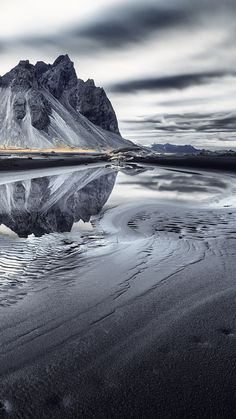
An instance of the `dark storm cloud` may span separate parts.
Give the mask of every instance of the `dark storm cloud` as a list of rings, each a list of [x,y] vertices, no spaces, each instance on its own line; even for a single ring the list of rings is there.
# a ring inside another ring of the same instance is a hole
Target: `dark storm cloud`
[[[154,33],[162,32],[172,30],[183,27],[192,27],[201,24],[202,17],[209,16],[209,21],[213,17],[224,14],[230,16],[232,12],[236,10],[236,5],[234,1],[228,0],[224,1],[223,8],[221,2],[216,0],[200,0],[197,2],[189,2],[189,0],[170,0],[167,4],[153,0],[147,0],[144,4],[136,0],[114,7],[110,7],[102,16],[98,14],[95,21],[90,22],[84,26],[79,25],[70,31],[63,34],[64,43],[71,40],[77,40],[79,50],[83,50],[84,41],[86,46],[89,43],[103,49],[120,48],[133,43],[137,43],[149,37]]]
[[[232,116],[228,116],[218,117],[213,118],[206,123],[204,127],[204,125],[197,128],[198,131],[207,131],[216,132],[220,131],[223,132],[227,132],[231,131],[232,132],[236,132],[236,115]]]
[[[201,104],[205,104],[210,99],[203,97],[201,98],[193,98],[187,99],[183,98],[177,99],[171,99],[160,101],[159,100],[158,105],[167,106],[165,107],[174,106],[189,106]],[[215,96],[215,100],[216,98],[218,100],[222,98],[222,95],[218,95],[220,96]]]
[[[236,75],[236,73],[230,72],[214,71],[212,72],[201,72],[189,74],[182,74],[178,75],[168,76],[153,78],[148,78],[136,80],[127,81],[115,84],[111,86],[111,90],[118,93],[128,93],[137,91],[152,90],[183,89],[192,86],[199,85],[207,83],[213,79],[220,78],[231,75]]]
[[[165,8],[149,2],[145,5],[138,3],[128,2],[128,6],[111,7],[102,17],[98,14],[96,21],[92,21],[86,24],[78,23],[78,25],[68,30],[65,29],[59,33],[49,36],[29,36],[5,42],[9,46],[16,44],[34,47],[58,46],[65,49],[69,52],[88,53],[88,48],[96,48],[91,52],[95,53],[102,49],[120,48],[143,40],[148,37],[155,31],[160,31],[182,25],[191,20],[191,16],[182,9],[174,6]]]
[[[170,0],[166,2],[155,0],[147,0],[142,3],[136,0],[119,6],[108,9],[103,18],[98,16],[97,21],[75,31],[74,34],[79,37],[83,37],[93,41],[105,48],[119,48],[125,46],[123,45],[141,41],[155,33],[172,30],[183,27],[191,27],[202,24],[202,19],[207,17],[209,21],[221,15],[230,16],[236,11],[236,2],[229,0],[225,0],[223,5],[221,1],[213,0],[198,0],[198,2],[191,2],[188,0]]]
[[[136,42],[150,35],[154,31],[160,31],[165,29],[172,28],[187,22],[190,18],[182,10],[174,8],[161,8],[154,6],[131,7],[122,10],[112,16],[108,16],[103,20],[79,30],[76,34],[94,41],[105,47],[119,47],[125,44]]]
[[[127,119],[122,121],[129,124],[142,124],[140,125],[147,124],[152,124],[161,123],[161,119],[159,118],[145,118],[137,120]]]
[[[88,53],[88,48],[94,48],[91,52],[95,53],[102,49],[122,48],[131,44],[141,42],[155,33],[173,30],[177,28],[188,27],[192,29],[194,25],[201,25],[201,18],[208,16],[209,21],[215,16],[225,14],[230,16],[236,8],[236,3],[226,0],[223,5],[216,0],[192,2],[185,0],[170,0],[167,4],[155,0],[147,0],[145,3],[129,1],[125,4],[121,4],[115,7],[110,7],[97,14],[96,19],[84,24],[80,22],[72,28],[60,30],[53,35],[43,37],[41,36],[28,36],[24,38],[6,41],[6,45],[10,46],[15,44],[26,45],[37,47],[56,46],[69,52]]]
[[[147,188],[151,190],[168,191],[189,192],[208,192],[213,189],[217,192],[219,189],[223,190],[227,188],[227,183],[223,181],[206,176],[202,177],[201,174],[196,173],[192,172],[185,172],[186,173],[192,176],[188,176],[188,182],[186,182],[186,175],[180,174],[183,173],[176,170],[172,173],[166,174],[149,177],[144,175],[141,180],[132,179],[131,181],[121,182],[121,184],[137,185],[138,187],[142,187]]]

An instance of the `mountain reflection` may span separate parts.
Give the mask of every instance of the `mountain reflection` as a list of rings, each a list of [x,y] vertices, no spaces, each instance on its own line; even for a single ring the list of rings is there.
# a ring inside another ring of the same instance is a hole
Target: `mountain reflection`
[[[117,170],[101,167],[96,168],[87,169],[74,172],[17,181],[13,183],[8,183],[0,186],[0,192],[1,196],[0,205],[0,224],[4,224],[21,237],[27,237],[32,233],[36,236],[41,236],[46,233],[59,232],[66,232],[70,231],[74,223],[81,220],[88,222],[91,216],[98,214],[108,199],[114,186],[117,174]]]

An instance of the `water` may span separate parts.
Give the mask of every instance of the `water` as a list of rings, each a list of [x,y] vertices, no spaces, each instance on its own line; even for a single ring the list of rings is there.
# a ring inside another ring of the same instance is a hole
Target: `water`
[[[118,167],[111,165],[92,165],[86,167],[62,168],[4,174],[1,179],[0,222],[0,313],[1,317],[0,370],[1,379],[0,394],[4,404],[9,402],[18,417],[39,417],[42,413],[49,417],[66,417],[70,414],[76,417],[79,398],[87,399],[80,384],[80,372],[84,378],[87,394],[94,396],[93,379],[83,372],[95,363],[106,390],[115,385],[108,368],[114,353],[117,361],[121,355],[124,363],[124,350],[117,354],[118,347],[129,335],[138,339],[140,327],[149,327],[157,308],[168,314],[167,323],[178,317],[180,312],[180,301],[184,301],[184,309],[192,307],[192,301],[199,292],[210,286],[206,279],[196,280],[196,273],[205,267],[227,277],[235,234],[235,178],[229,175],[133,165]],[[49,392],[56,405],[56,410],[52,411],[47,401]],[[103,355],[107,350],[109,355],[101,372],[99,366]],[[164,291],[169,298],[158,300]],[[144,335],[151,341],[151,336],[147,330]],[[26,395],[30,394],[31,402],[27,404]],[[27,390],[20,389],[22,381]],[[154,310],[155,301],[160,301]]]
[[[7,182],[7,173],[2,177],[0,211],[1,226],[0,231],[0,306],[7,306],[24,297],[29,291],[34,291],[42,282],[44,287],[50,285],[52,280],[76,281],[79,270],[82,274],[89,260],[106,255],[110,264],[109,255],[117,252],[119,248],[139,237],[144,249],[148,241],[158,240],[161,234],[169,241],[169,233],[176,233],[170,240],[192,237],[203,239],[217,225],[219,232],[221,224],[225,228],[232,216],[219,213],[213,215],[212,211],[218,207],[224,208],[229,197],[232,205],[236,181],[232,177],[206,173],[137,166],[127,166],[122,168],[98,165],[91,168],[80,167],[71,171],[60,169],[60,174],[48,174],[46,169],[40,172],[40,177],[33,172],[19,173],[18,180]],[[136,260],[138,249],[134,248],[133,260]]]

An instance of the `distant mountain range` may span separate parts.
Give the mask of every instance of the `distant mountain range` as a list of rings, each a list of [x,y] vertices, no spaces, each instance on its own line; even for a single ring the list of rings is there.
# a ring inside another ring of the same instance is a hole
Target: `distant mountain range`
[[[42,148],[62,146],[72,146],[84,148],[100,149],[115,148],[130,146],[132,143],[123,139],[120,134],[117,119],[113,108],[103,89],[95,86],[94,81],[90,79],[85,82],[77,77],[73,63],[67,55],[60,55],[53,64],[47,64],[41,61],[37,62],[35,66],[26,61],[22,61],[9,72],[0,78],[0,146],[27,148]]]
[[[176,145],[168,143],[164,144],[156,144],[156,143],[151,145],[151,150],[155,152],[162,153],[184,154],[197,154],[202,151],[190,145]]]

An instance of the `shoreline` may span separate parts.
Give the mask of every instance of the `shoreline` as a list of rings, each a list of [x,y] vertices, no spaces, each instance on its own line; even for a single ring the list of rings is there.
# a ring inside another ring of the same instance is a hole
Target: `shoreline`
[[[180,156],[174,155],[176,156],[149,156],[145,157],[139,156],[135,156],[133,160],[134,162],[141,163],[160,165],[164,166],[181,167],[188,168],[190,169],[195,168],[211,170],[230,171],[236,171],[236,157],[232,156]]]
[[[174,156],[160,155],[148,155],[144,156],[127,151],[127,152],[122,151],[121,153],[113,152],[61,152],[57,153],[37,152],[13,153],[0,153],[0,171],[23,170],[38,168],[43,168],[87,164],[100,162],[117,163],[117,165],[124,163],[130,164],[134,163],[155,165],[160,166],[181,167],[191,169],[217,170],[231,172],[236,172],[236,156],[191,156],[187,155],[183,156],[173,155]]]
[[[92,153],[77,154],[73,153],[67,153],[63,153],[52,155],[42,155],[46,153],[38,153],[31,157],[31,152],[29,156],[26,157],[21,155],[19,156],[14,155],[7,158],[3,157],[0,153],[0,171],[24,170],[28,170],[41,168],[45,168],[65,166],[70,166],[86,164],[90,164],[98,162],[108,161],[108,157],[106,154]]]

